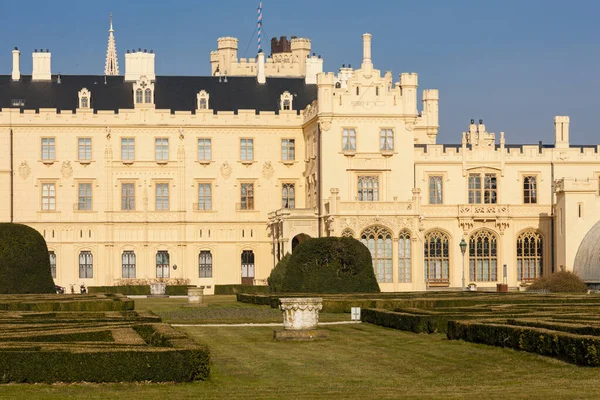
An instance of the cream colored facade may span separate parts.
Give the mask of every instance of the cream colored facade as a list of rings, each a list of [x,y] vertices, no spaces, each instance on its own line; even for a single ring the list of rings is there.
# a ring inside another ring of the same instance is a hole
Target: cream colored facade
[[[210,58],[214,75],[255,77],[258,85],[269,85],[269,76],[304,78],[306,87],[316,84],[316,99],[302,110],[294,106],[294,95],[282,91],[279,111],[235,110],[214,112],[210,105],[216,94],[199,90],[195,111],[160,110],[153,101],[161,86],[154,70],[154,53],[127,53],[125,79],[131,83],[132,109],[94,110],[94,87],[80,88],[76,112],[45,108],[29,109],[18,102],[0,111],[0,220],[28,224],[42,233],[56,258],[56,284],[117,285],[128,279],[185,279],[213,290],[215,285],[245,283],[264,284],[277,260],[305,237],[352,236],[368,244],[374,257],[374,266],[382,291],[403,291],[462,286],[473,281],[480,287],[493,287],[504,281],[504,264],[509,287],[561,268],[571,270],[580,241],[600,217],[600,159],[598,146],[569,146],[569,117],[555,117],[555,145],[506,145],[504,134],[489,133],[483,123],[472,122],[457,145],[437,144],[439,91],[423,90],[421,106],[417,101],[418,76],[414,73],[402,73],[395,82],[392,73],[376,70],[371,59],[371,34],[363,35],[363,61],[359,69],[344,67],[336,75],[307,68],[309,60],[323,62],[310,56],[310,41],[293,38],[291,58],[258,56],[255,62],[237,59],[237,38],[222,38]],[[61,78],[50,74],[50,53],[44,52],[34,64],[32,84]],[[18,50],[14,51],[12,81],[21,79]],[[468,244],[464,262],[459,246],[463,237]],[[210,154],[199,145],[210,139]]]

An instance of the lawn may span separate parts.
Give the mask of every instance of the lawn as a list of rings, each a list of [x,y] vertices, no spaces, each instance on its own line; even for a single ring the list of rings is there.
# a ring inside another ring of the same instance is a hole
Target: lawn
[[[13,385],[0,386],[0,399],[122,398],[135,399],[269,398],[276,399],[290,398],[305,399],[321,398],[362,399],[397,398],[511,398],[542,399],[600,398],[600,369],[580,367],[538,355],[459,341],[446,340],[445,335],[414,334],[364,323],[360,324],[327,326],[330,336],[328,340],[315,342],[273,342],[271,327],[192,327],[180,328],[198,342],[207,344],[210,348],[213,366],[209,381],[181,384],[129,384]],[[231,304],[227,307],[228,298],[207,298],[210,308],[256,309],[258,306]],[[154,308],[159,312],[168,312],[174,305],[164,301],[150,300],[138,304],[140,308]]]

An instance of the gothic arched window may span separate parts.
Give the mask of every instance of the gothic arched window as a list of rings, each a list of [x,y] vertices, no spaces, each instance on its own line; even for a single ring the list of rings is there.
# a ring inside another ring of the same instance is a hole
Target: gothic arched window
[[[378,282],[392,282],[392,235],[387,229],[379,226],[373,226],[364,230],[361,235],[361,242],[366,245],[371,253],[375,273]]]
[[[354,233],[351,229],[347,228],[343,230],[341,234],[341,237],[348,237],[352,238],[354,237]]]
[[[145,96],[144,102],[148,104],[152,103],[152,92],[150,88],[146,88],[148,89],[145,89]]]
[[[543,239],[540,233],[533,230],[528,230],[520,234],[517,239],[517,280],[524,281],[534,280],[542,275],[543,267]]]
[[[470,281],[497,281],[497,237],[493,232],[486,230],[479,230],[472,235],[469,240],[469,257]]]
[[[424,257],[425,277],[428,284],[435,283],[449,284],[449,262],[450,258],[449,243],[449,239],[448,235],[440,231],[431,231],[425,235],[424,242]]]
[[[410,232],[404,230],[399,234],[398,249],[398,281],[402,283],[410,283],[411,279],[412,253]]]
[[[143,90],[141,89],[137,89],[136,92],[136,104],[140,104],[143,103]]]

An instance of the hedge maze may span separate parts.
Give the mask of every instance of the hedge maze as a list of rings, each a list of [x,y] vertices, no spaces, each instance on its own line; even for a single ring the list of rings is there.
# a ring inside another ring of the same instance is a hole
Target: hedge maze
[[[15,382],[90,382],[173,381],[178,382],[204,379],[208,377],[210,367],[208,350],[161,321],[159,317],[149,312],[138,312],[133,309],[134,303],[120,295],[24,295],[0,296],[0,383]]]

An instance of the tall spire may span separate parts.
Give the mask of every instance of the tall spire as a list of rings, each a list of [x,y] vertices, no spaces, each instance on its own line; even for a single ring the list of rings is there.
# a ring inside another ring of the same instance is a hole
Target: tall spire
[[[119,75],[119,72],[117,56],[112,19],[112,12],[110,15],[110,24],[108,44],[106,60],[105,69],[105,75]]]

